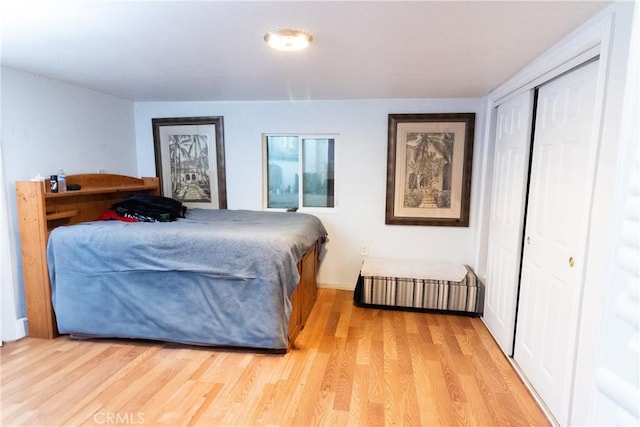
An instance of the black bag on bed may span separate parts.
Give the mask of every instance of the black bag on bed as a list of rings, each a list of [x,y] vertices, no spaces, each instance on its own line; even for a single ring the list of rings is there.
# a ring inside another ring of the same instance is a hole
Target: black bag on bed
[[[175,220],[178,218],[184,218],[186,207],[180,202],[171,198],[143,193],[136,193],[116,203],[112,206],[119,215],[125,216],[125,214],[135,214],[156,219],[156,220],[166,222]]]

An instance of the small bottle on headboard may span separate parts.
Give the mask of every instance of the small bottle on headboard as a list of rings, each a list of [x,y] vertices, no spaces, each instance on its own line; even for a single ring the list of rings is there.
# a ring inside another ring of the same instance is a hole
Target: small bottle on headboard
[[[66,176],[63,170],[64,169],[59,169],[58,172],[57,176],[58,184],[58,191],[61,192],[65,192],[67,191],[66,180]]]

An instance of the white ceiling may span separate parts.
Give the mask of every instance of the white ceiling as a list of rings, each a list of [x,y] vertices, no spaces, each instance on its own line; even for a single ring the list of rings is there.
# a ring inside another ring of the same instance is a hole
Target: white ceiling
[[[284,1],[59,1],[2,0],[2,65],[63,81],[135,101],[268,100],[472,97],[484,96],[580,24],[605,7],[609,2],[585,1],[444,1]],[[288,53],[273,51],[263,42],[263,34],[272,29],[293,27],[313,34],[315,40],[307,51]]]

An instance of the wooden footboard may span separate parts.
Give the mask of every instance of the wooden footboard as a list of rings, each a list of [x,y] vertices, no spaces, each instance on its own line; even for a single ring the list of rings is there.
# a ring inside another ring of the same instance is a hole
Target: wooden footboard
[[[298,334],[304,327],[314,305],[316,300],[317,288],[317,245],[314,245],[304,256],[302,260],[298,263],[298,269],[300,276],[300,281],[293,293],[291,298],[292,304],[292,311],[289,323],[288,333],[289,341],[289,348],[292,348],[294,342]]]

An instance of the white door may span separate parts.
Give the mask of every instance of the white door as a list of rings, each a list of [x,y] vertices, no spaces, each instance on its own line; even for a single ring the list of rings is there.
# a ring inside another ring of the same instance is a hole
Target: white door
[[[514,359],[561,425],[567,424],[571,399],[576,339],[586,251],[587,232],[596,160],[597,137],[593,131],[598,62],[594,61],[539,87],[533,147],[529,197],[526,223]]]
[[[512,355],[515,325],[524,220],[524,208],[526,197],[532,122],[533,102],[533,91],[528,91],[498,106],[495,142],[489,231],[484,320],[498,343],[506,354]]]

